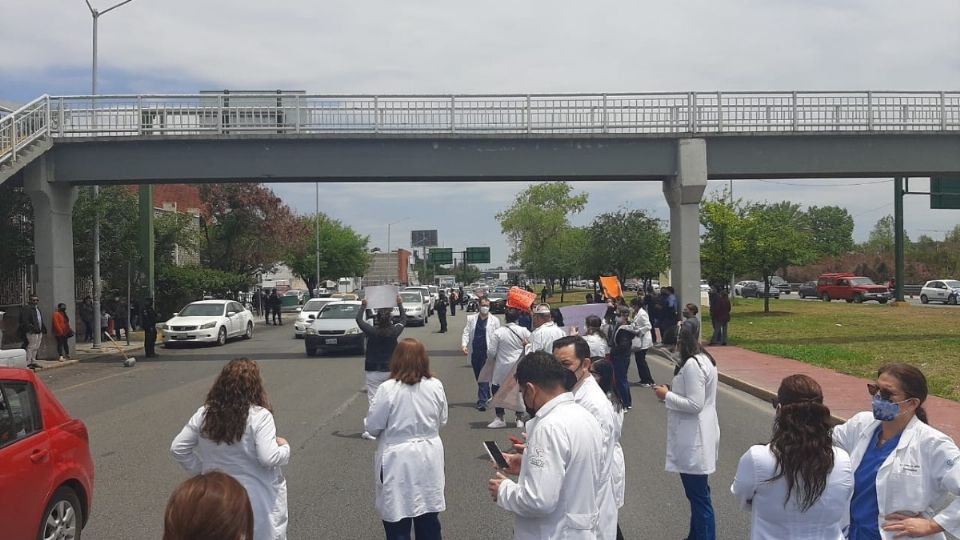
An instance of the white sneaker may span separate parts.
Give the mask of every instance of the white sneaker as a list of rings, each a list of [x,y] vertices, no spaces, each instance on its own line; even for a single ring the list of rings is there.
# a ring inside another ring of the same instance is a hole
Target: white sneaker
[[[499,418],[495,418],[492,422],[487,425],[487,428],[495,429],[499,428],[503,428],[508,427],[506,423],[503,419]]]
[[[372,435],[368,432],[364,431],[361,436],[363,439],[370,440],[376,440],[376,437]]]
[[[516,427],[519,429],[523,429],[525,425],[524,421],[523,420],[518,418],[516,421]]]

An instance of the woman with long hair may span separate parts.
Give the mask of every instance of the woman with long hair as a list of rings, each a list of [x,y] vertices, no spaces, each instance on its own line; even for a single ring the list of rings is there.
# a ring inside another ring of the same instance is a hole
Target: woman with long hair
[[[418,540],[438,540],[442,537],[438,513],[445,510],[444,448],[438,432],[446,425],[448,414],[447,402],[442,383],[430,372],[429,359],[425,347],[420,341],[410,338],[399,341],[390,362],[390,378],[381,384],[365,421],[365,429],[380,440],[374,461],[374,471],[376,494],[376,508],[382,520],[387,540],[411,538],[410,531],[412,525]]]
[[[929,425],[926,411],[923,406],[928,396],[928,388],[925,376],[917,367],[903,363],[891,363],[879,367],[876,382],[867,384],[868,393],[872,396],[872,412],[861,412],[833,430],[833,443],[849,452],[854,472],[854,488],[849,510],[848,538],[852,540],[903,537],[945,540],[944,530],[954,536],[960,536],[960,450],[950,437]],[[942,505],[951,494],[953,499],[947,506]]]
[[[624,410],[615,382],[615,371],[612,363],[606,360],[598,360],[591,363],[591,372],[602,390],[610,401],[616,414],[618,423],[614,432],[617,440],[614,451],[612,469],[614,498],[618,509],[622,508],[625,502],[625,464],[624,455],[620,441],[622,433]],[[617,529],[617,540],[623,540],[622,532],[618,524]]]
[[[617,307],[614,321],[612,325],[613,329],[611,336],[610,359],[615,371],[615,383],[619,395],[623,403],[624,410],[629,411],[632,407],[632,398],[629,385],[628,376],[632,350],[632,342],[637,332],[630,318],[630,308],[621,305]]]
[[[219,470],[235,478],[246,489],[254,514],[254,540],[285,540],[288,517],[286,481],[280,468],[289,462],[290,447],[285,439],[276,436],[276,426],[257,363],[247,358],[237,358],[228,362],[214,382],[203,406],[198,409],[172,443],[170,451],[183,468],[194,475]]]
[[[690,332],[689,328],[682,328],[678,334],[677,344],[680,361],[675,371],[672,386],[658,385],[654,387],[655,395],[666,404],[668,425],[666,457],[666,471],[679,473],[686,496],[690,502],[691,512],[688,540],[714,540],[716,536],[715,517],[711,499],[708,478],[716,469],[720,432],[716,408],[717,372],[713,359],[701,349],[698,336]]]
[[[649,388],[656,384],[653,378],[648,364],[646,358],[647,351],[652,347],[653,343],[651,330],[652,326],[649,316],[644,307],[644,299],[639,296],[631,300],[631,305],[634,311],[633,325],[637,331],[637,335],[640,339],[640,343],[632,347],[638,372],[640,386]]]
[[[235,478],[218,470],[192,477],[179,485],[170,496],[165,512],[163,540],[250,540],[254,538],[254,518],[250,500],[244,488]]]
[[[821,386],[808,375],[796,374],[783,379],[773,402],[776,412],[770,444],[753,446],[741,457],[731,492],[738,499],[741,509],[752,512],[751,540],[843,540],[842,525],[853,488],[853,475],[849,455],[845,451],[832,445],[830,409],[824,405]]]

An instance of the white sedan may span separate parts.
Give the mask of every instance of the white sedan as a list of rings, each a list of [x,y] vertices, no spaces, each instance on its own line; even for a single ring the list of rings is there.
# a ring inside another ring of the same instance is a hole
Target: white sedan
[[[956,305],[958,302],[958,296],[960,296],[960,281],[951,279],[942,279],[940,280],[932,280],[925,283],[921,290],[920,299],[923,304],[933,301]]]
[[[157,326],[163,333],[163,345],[175,343],[215,343],[222,346],[230,337],[252,338],[254,328],[253,315],[238,302],[227,300],[204,300],[189,304],[167,321]]]
[[[307,301],[299,311],[298,316],[294,324],[294,338],[299,339],[304,337],[306,330],[311,324],[323,307],[328,304],[342,301],[338,298],[314,298]]]

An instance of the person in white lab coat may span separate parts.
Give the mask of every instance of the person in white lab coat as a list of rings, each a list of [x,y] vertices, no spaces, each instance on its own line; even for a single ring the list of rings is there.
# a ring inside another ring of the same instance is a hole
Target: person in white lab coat
[[[769,444],[752,446],[741,458],[731,490],[741,509],[752,513],[751,540],[843,540],[842,526],[853,490],[853,474],[848,453],[833,445],[831,434],[832,422],[829,408],[824,405],[821,386],[808,375],[796,374],[783,379],[773,402],[776,412],[772,439]]]
[[[603,392],[611,403],[615,412],[617,423],[615,433],[617,442],[614,454],[613,473],[613,481],[614,493],[617,509],[622,508],[625,502],[625,464],[624,455],[620,441],[622,437],[622,433],[624,414],[624,406],[615,386],[615,370],[611,362],[607,360],[597,360],[592,363],[591,372]],[[618,525],[617,540],[624,540]]]
[[[383,522],[387,540],[409,539],[412,525],[418,540],[438,540],[442,537],[438,513],[445,510],[444,448],[438,432],[447,424],[448,408],[442,383],[431,374],[426,349],[420,341],[413,339],[404,339],[397,345],[390,363],[390,379],[381,384],[365,421],[365,429],[378,438],[379,442],[374,461],[374,472],[376,492],[376,508]]]
[[[603,449],[601,471],[603,485],[598,493],[599,523],[600,538],[607,540],[615,540],[618,535],[618,508],[614,490],[614,460],[622,425],[609,399],[591,374],[591,361],[589,344],[581,336],[566,336],[553,342],[553,355],[566,368],[575,374],[577,381],[573,389],[575,400],[595,417],[600,425],[603,437],[602,444]]]
[[[476,409],[485,412],[487,403],[491,397],[490,386],[489,382],[480,380],[480,374],[488,359],[492,339],[495,332],[500,326],[499,318],[490,315],[490,300],[483,296],[479,301],[479,313],[468,316],[462,333],[461,346],[461,351],[469,357],[478,385]]]
[[[530,337],[531,332],[517,323],[520,312],[515,308],[507,308],[505,315],[506,325],[496,329],[490,342],[489,357],[494,364],[491,380],[491,394],[496,395],[501,386],[514,371],[514,367],[522,355]],[[495,407],[496,418],[486,427],[491,428],[503,428],[507,426],[504,419],[505,409],[501,407]],[[516,411],[516,428],[524,428],[522,411]]]
[[[634,338],[634,343],[631,348],[633,352],[638,372],[640,386],[645,387],[651,387],[656,384],[652,376],[646,357],[647,351],[653,346],[652,335],[652,324],[646,309],[643,308],[644,302],[642,297],[637,297],[631,300],[631,306],[634,311],[634,317],[632,323],[635,333],[636,338],[640,338],[638,344]]]
[[[903,537],[944,540],[944,530],[954,536],[960,536],[960,474],[960,450],[950,437],[928,425],[926,412],[923,407],[928,391],[926,378],[918,368],[905,363],[890,363],[879,368],[877,382],[868,384],[868,391],[873,397],[873,411],[856,414],[845,423],[833,429],[834,444],[850,453],[854,475],[854,491],[850,506],[848,538],[854,540],[881,538],[885,540]],[[943,502],[949,499],[951,494],[955,499],[943,508]]]
[[[678,351],[681,361],[676,369],[672,387],[665,385],[656,385],[654,390],[658,398],[665,402],[668,422],[666,460],[666,471],[680,474],[685,493],[691,505],[691,518],[687,539],[692,540],[716,540],[715,518],[707,476],[715,471],[719,445],[720,431],[716,408],[717,372],[713,359],[699,347],[699,336],[694,335],[687,329],[681,329],[678,336]]]
[[[596,495],[604,485],[602,475],[603,435],[598,422],[586,409],[576,403],[574,396],[566,389],[572,385],[573,376],[550,353],[539,351],[525,355],[517,365],[516,378],[522,389],[524,402],[532,418],[527,423],[528,438],[523,454],[505,454],[509,467],[504,473],[520,476],[515,482],[499,471],[489,482],[489,490],[497,505],[514,514],[514,540],[596,540],[599,533],[598,523],[599,515]]]
[[[276,436],[276,428],[258,365],[251,359],[239,358],[231,361],[224,367],[208,393],[205,404],[193,415],[171,444],[171,453],[184,469],[194,475],[219,470],[232,476],[244,486],[250,499],[254,515],[254,540],[285,540],[288,521],[287,488],[281,467],[287,465],[290,457],[290,447],[285,439]]]
[[[552,351],[552,345],[554,341],[567,335],[565,331],[556,325],[553,321],[549,304],[542,303],[537,305],[533,310],[532,314],[532,318],[534,329],[530,337],[529,344],[526,350],[527,353],[538,351],[545,351],[549,353]]]
[[[603,324],[601,318],[595,315],[590,315],[585,318],[585,333],[583,337],[587,342],[590,348],[590,355],[592,360],[596,361],[601,359],[605,359],[609,351],[608,339],[602,328]]]

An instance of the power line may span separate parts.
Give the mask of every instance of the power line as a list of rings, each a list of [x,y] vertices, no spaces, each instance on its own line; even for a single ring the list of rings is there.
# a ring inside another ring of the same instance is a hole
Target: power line
[[[860,212],[851,216],[851,217],[855,217],[882,209],[893,205],[894,204],[892,201],[891,203],[887,203],[878,207]]]

